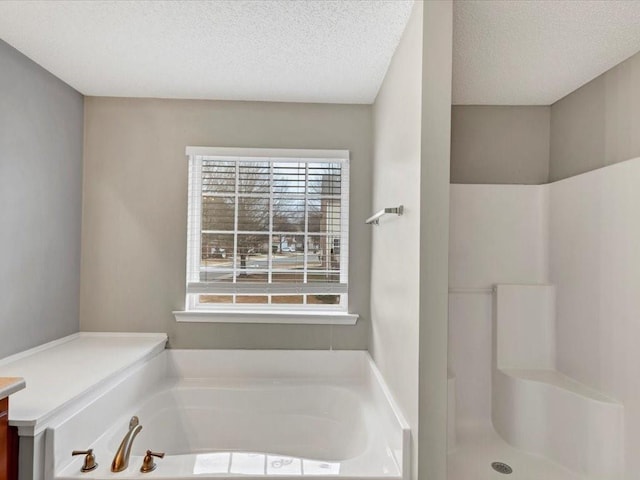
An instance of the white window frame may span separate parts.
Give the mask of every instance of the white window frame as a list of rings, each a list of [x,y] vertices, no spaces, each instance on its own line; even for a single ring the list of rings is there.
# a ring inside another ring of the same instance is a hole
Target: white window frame
[[[252,148],[202,147],[186,147],[186,154],[189,159],[189,187],[187,243],[187,280],[185,310],[173,312],[177,321],[186,322],[280,323],[343,324],[355,324],[359,315],[348,313],[349,191],[349,150],[274,149]],[[200,281],[201,230],[202,198],[202,160],[248,160],[275,163],[310,161],[341,163],[340,258],[340,284],[294,284],[294,291],[290,285],[255,283],[230,283],[226,285],[216,284],[216,294],[292,294],[335,293],[340,294],[341,302],[337,305],[305,305],[302,309],[300,305],[197,304],[198,293],[210,293],[210,285]]]

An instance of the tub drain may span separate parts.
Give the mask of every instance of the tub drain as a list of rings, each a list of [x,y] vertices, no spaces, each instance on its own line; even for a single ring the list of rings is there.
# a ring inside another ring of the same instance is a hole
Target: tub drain
[[[491,467],[496,471],[503,474],[510,474],[514,471],[513,470],[510,466],[504,463],[500,462],[492,462]]]

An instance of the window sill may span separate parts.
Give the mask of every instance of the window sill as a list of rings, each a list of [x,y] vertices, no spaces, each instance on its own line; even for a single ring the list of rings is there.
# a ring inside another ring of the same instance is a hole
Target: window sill
[[[338,312],[324,312],[278,311],[219,311],[173,311],[176,322],[220,323],[243,323],[266,324],[287,324],[342,325],[355,325],[358,318],[358,314],[353,314]]]

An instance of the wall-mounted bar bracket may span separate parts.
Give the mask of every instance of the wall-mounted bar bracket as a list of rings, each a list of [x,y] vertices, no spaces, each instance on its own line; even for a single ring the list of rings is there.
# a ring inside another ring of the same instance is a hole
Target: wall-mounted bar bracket
[[[379,225],[379,218],[386,214],[390,214],[403,215],[403,206],[401,205],[397,207],[388,207],[381,210],[376,213],[365,221],[366,225],[367,224]]]

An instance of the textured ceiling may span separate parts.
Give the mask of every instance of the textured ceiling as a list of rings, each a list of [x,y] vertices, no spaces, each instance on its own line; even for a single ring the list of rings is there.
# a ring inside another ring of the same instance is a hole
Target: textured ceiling
[[[458,104],[520,105],[548,105],[553,103],[640,50],[640,0],[556,0],[552,1],[536,0],[457,0],[454,5],[453,103]]]
[[[86,95],[346,103],[369,103],[373,102],[412,9],[413,0],[324,0],[96,1],[46,1],[0,0],[0,37]],[[523,105],[549,105],[640,50],[640,0],[454,0],[453,103],[458,104]]]
[[[33,60],[84,94],[95,96],[112,96],[352,103],[370,103],[374,100],[411,12],[413,0],[319,0],[105,1],[6,1],[0,1],[0,37]]]

